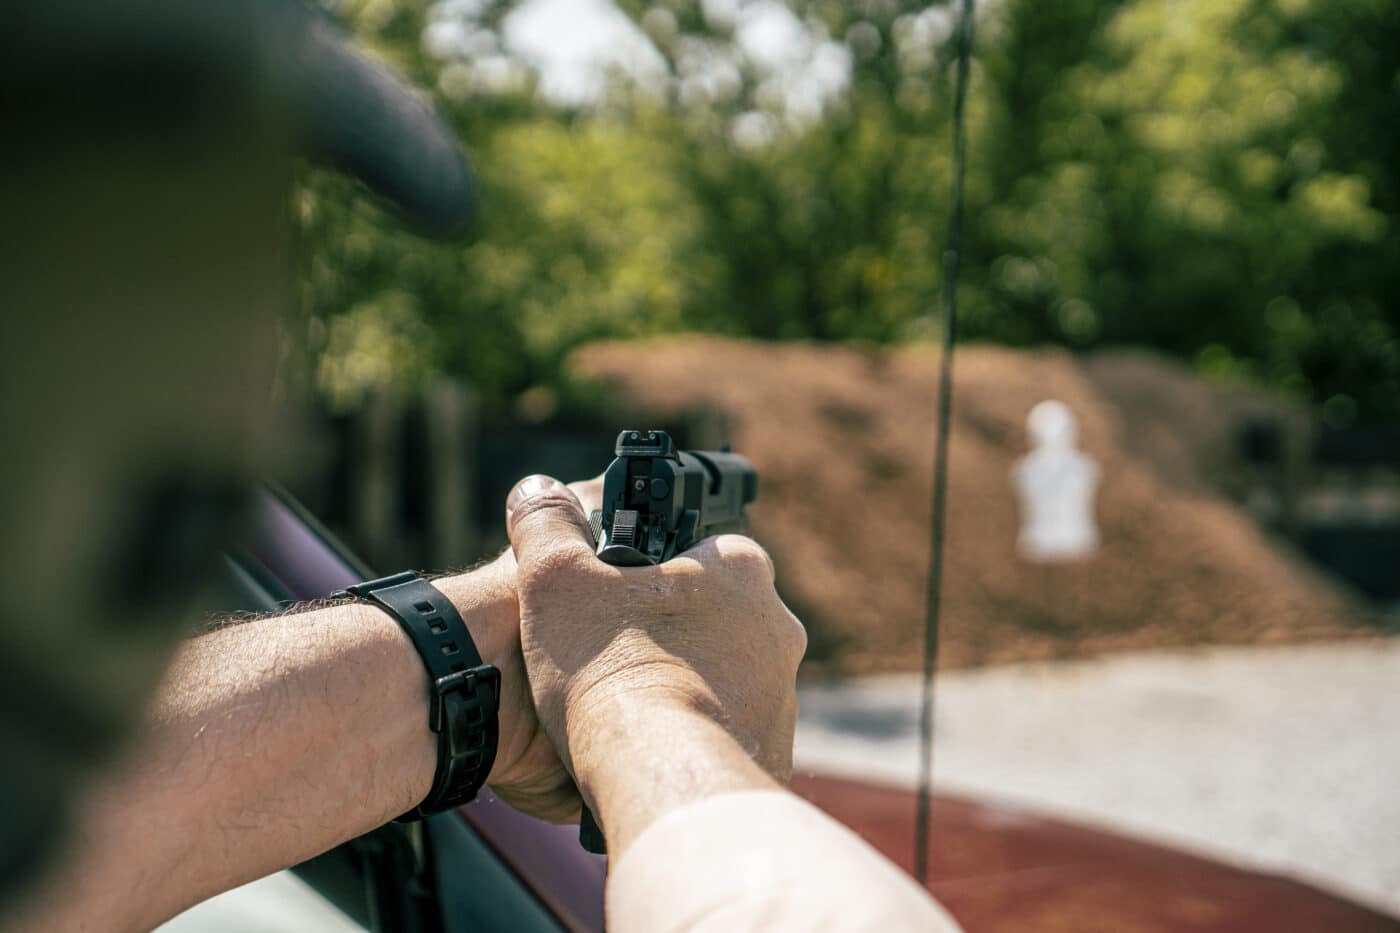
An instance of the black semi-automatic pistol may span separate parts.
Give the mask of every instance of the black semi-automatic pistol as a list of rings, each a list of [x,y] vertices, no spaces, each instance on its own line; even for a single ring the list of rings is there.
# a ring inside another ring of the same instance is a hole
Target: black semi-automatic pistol
[[[747,530],[745,507],[757,498],[757,472],[747,458],[729,451],[677,451],[669,434],[659,430],[625,430],[618,435],[614,460],[604,473],[603,506],[591,514],[589,522],[600,559],[617,567],[662,564],[708,536]],[[604,838],[589,808],[583,807],[579,839],[584,849],[598,854],[606,851]]]
[[[757,498],[757,473],[747,458],[729,451],[677,451],[670,436],[661,430],[642,431],[630,430],[619,433],[615,449],[616,458],[604,473],[603,506],[591,514],[590,523],[600,559],[619,567],[663,563],[707,536],[747,530],[745,507]]]

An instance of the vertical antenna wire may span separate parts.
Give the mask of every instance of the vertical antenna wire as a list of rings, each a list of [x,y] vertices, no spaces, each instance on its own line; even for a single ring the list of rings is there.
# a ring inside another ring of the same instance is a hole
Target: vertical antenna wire
[[[963,214],[966,145],[965,104],[973,39],[973,0],[962,0],[957,46],[957,63],[953,113],[953,168],[950,211],[943,258],[944,272],[945,320],[938,382],[939,386],[930,531],[930,563],[927,577],[922,690],[920,718],[920,771],[916,821],[915,855],[915,876],[923,887],[928,883],[928,862],[932,796],[934,712],[934,678],[937,661],[942,582],[948,456],[952,394],[952,362],[957,330],[957,298]]]

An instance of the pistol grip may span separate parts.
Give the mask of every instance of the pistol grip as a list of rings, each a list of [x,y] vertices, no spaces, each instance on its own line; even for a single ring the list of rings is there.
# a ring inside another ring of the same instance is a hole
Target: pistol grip
[[[593,854],[607,854],[605,838],[590,809],[585,804],[582,809],[579,831],[579,841],[582,848]]]

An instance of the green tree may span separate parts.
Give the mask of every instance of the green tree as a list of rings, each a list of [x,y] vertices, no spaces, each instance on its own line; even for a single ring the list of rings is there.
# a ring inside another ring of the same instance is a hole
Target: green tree
[[[686,246],[694,222],[687,195],[666,170],[665,138],[615,120],[561,109],[538,98],[534,73],[517,61],[503,74],[468,56],[431,57],[421,41],[433,18],[429,4],[366,0],[344,9],[361,41],[435,92],[435,103],[459,131],[479,175],[483,206],[480,226],[469,244],[433,244],[405,232],[333,175],[310,176],[297,204],[305,247],[304,298],[321,387],[337,405],[353,406],[367,387],[412,389],[430,372],[447,371],[468,377],[489,399],[503,400],[533,385],[557,388],[563,357],[581,342],[605,336],[632,336],[681,327],[687,268],[695,268]],[[498,3],[473,19],[473,26],[490,36],[506,6]]]
[[[362,385],[412,381],[438,368],[467,373],[489,396],[506,399],[530,386],[560,387],[563,357],[586,339],[697,329],[781,339],[897,341],[922,332],[937,307],[949,175],[952,5],[890,0],[801,0],[732,9],[699,0],[623,0],[619,4],[657,48],[665,70],[659,81],[617,75],[603,101],[567,108],[540,97],[536,74],[500,48],[505,2],[480,3],[470,17],[420,0],[359,0],[342,5],[361,39],[433,90],[480,169],[486,209],[477,240],[465,246],[432,246],[396,231],[333,179],[313,178],[299,204],[307,247],[306,296],[325,389],[350,404]],[[972,101],[964,298],[967,337],[1021,344],[1143,344],[1174,353],[1222,376],[1264,382],[1323,402],[1335,417],[1400,417],[1400,183],[1399,10],[1384,0],[1061,0],[1009,0],[982,8]],[[781,17],[799,55],[776,65],[744,38],[745,16]],[[423,42],[446,24],[471,36],[456,52],[429,56]]]
[[[1101,341],[1144,343],[1305,392],[1313,386],[1303,363],[1335,321],[1323,321],[1341,283],[1323,284],[1338,254],[1370,251],[1391,232],[1389,219],[1375,204],[1370,177],[1331,153],[1324,134],[1346,86],[1344,69],[1320,49],[1287,38],[1311,12],[1304,3],[1135,0],[1103,24],[1087,56],[1056,74],[1037,112],[1036,159],[986,214],[991,243],[1004,253],[988,263],[990,291],[1025,329],[1036,307],[1047,315],[1035,335],[1086,345]]]

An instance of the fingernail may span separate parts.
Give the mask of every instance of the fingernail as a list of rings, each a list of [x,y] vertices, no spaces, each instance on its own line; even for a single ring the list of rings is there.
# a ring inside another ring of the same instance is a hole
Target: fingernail
[[[525,478],[518,482],[508,495],[506,505],[507,521],[518,505],[526,500],[547,491],[565,488],[564,484],[552,477],[537,474]]]

